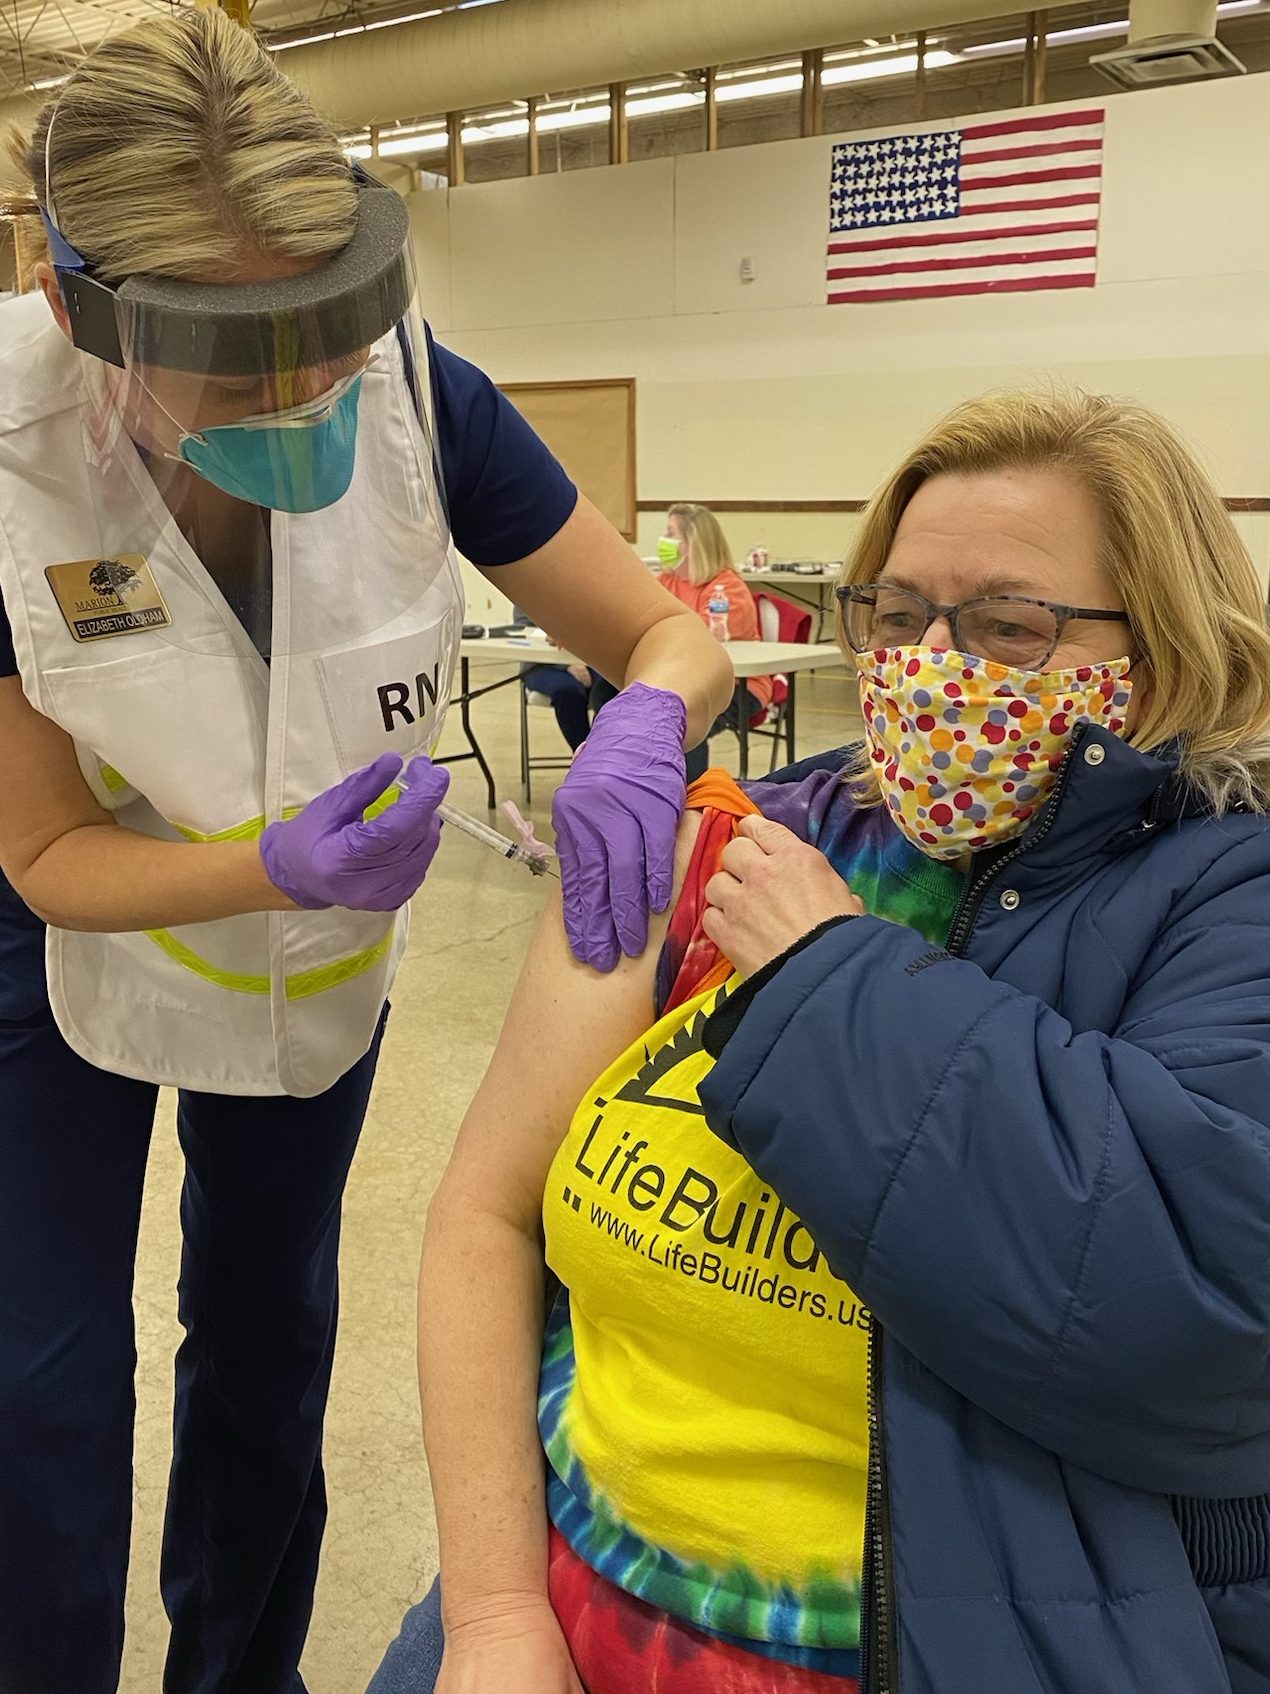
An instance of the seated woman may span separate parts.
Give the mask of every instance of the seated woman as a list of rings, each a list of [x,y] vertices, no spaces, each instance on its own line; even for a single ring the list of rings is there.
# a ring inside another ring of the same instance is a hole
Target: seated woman
[[[724,532],[714,514],[705,506],[681,502],[668,507],[666,530],[657,547],[663,567],[660,579],[664,587],[710,625],[709,604],[720,595],[728,602],[727,623],[729,641],[755,641],[760,639],[757,606],[750,588],[733,567]],[[768,675],[745,679],[746,710],[751,721],[760,716],[772,702],[774,680]],[[686,773],[690,782],[703,775],[709,762],[709,739],[686,752]],[[590,704],[593,715],[617,692],[606,679],[597,678],[592,688]],[[738,728],[736,696],[712,726],[711,735]]]
[[[867,748],[835,751],[742,793],[716,772],[697,788],[681,840],[679,894],[664,947],[602,979],[571,961],[558,911],[546,917],[429,1217],[422,1278],[421,1378],[441,1550],[441,1588],[411,1614],[373,1686],[376,1694],[645,1694],[898,1694],[1266,1694],[1270,1678],[1270,652],[1261,587],[1224,509],[1185,447],[1159,418],[1107,399],[1019,393],[963,405],[910,454],[873,502],[841,590],[840,632],[859,669]],[[560,1283],[542,1334],[548,1269]]]

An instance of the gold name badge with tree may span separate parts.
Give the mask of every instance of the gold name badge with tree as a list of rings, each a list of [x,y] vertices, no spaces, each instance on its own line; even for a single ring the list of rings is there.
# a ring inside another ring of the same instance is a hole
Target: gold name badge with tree
[[[74,640],[81,644],[171,626],[171,617],[145,556],[125,553],[116,557],[80,560],[47,567],[44,572]]]

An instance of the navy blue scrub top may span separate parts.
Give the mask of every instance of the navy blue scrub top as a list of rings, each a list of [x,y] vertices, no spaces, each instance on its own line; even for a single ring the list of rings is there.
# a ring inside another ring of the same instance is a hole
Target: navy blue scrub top
[[[578,499],[576,489],[552,453],[482,371],[434,342],[429,331],[434,412],[443,486],[456,549],[478,566],[495,567],[522,559],[551,540],[571,515]],[[39,1015],[46,1003],[42,925],[0,875],[0,1022]],[[18,674],[9,624],[0,601],[0,677]]]

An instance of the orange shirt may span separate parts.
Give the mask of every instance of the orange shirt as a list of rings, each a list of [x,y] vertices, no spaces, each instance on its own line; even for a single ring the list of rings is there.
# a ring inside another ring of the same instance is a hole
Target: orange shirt
[[[695,585],[673,573],[662,573],[660,580],[666,589],[709,624],[708,605],[715,592],[721,589],[729,601],[728,625],[730,641],[754,641],[760,639],[756,604],[749,588],[734,570],[726,570],[707,583]],[[745,685],[765,708],[772,699],[773,685],[771,676],[754,676],[745,679]]]

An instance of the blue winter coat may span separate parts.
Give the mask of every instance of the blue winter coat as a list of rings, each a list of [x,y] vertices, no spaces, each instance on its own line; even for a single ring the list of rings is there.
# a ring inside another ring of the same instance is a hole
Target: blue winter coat
[[[778,1190],[881,1324],[878,1520],[885,1552],[868,1618],[872,1688],[902,1694],[1270,1694],[1270,820],[1238,814],[1216,819],[1189,806],[1169,761],[1141,754],[1097,729],[1077,738],[1054,798],[1021,840],[978,860],[944,954],[907,928],[866,916],[828,929],[763,979],[700,1093],[710,1125]]]

